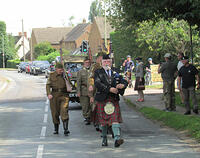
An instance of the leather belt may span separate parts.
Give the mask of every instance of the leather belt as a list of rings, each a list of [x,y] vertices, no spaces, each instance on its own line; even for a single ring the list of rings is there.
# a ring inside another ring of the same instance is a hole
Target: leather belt
[[[66,93],[68,91],[64,88],[60,89],[52,89],[52,92],[61,92]]]

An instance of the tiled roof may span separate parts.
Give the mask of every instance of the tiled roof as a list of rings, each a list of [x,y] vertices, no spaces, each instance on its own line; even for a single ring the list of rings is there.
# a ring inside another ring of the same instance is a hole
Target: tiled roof
[[[101,38],[104,39],[105,35],[104,37],[105,27],[105,21],[104,17],[95,17],[95,20],[96,22],[101,35]],[[110,38],[110,33],[114,31],[114,30],[111,26],[107,20],[106,23],[106,32],[107,38]]]
[[[81,23],[83,24],[79,24],[72,29],[66,36],[64,40],[65,42],[70,41],[75,41],[85,32],[88,25],[91,25],[88,23]]]
[[[21,36],[14,36],[15,44],[20,40]]]
[[[33,30],[33,34],[34,32],[37,43],[40,43],[46,41],[50,42],[52,44],[59,44],[59,43],[72,29],[72,27],[59,27],[55,28],[53,27],[50,27],[46,28],[34,28]]]

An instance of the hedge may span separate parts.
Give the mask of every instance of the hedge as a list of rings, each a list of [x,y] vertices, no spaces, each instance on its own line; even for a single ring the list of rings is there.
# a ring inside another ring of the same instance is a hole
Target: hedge
[[[6,67],[9,68],[17,68],[17,66],[15,65],[17,65],[22,61],[18,60],[7,60],[7,64]]]

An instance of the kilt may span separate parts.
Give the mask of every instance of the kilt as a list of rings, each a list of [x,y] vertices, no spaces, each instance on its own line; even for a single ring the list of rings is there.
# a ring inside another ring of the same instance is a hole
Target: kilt
[[[98,124],[102,125],[103,126],[108,125],[112,125],[113,121],[114,122],[122,123],[121,111],[120,110],[119,102],[118,100],[114,100],[111,98],[106,99],[104,102],[98,102],[96,103],[96,107],[95,112],[96,110],[94,121]],[[115,110],[113,114],[109,115],[104,112],[104,107],[108,101],[112,102],[114,104],[115,108]]]
[[[134,90],[145,90],[145,81],[143,77],[141,82],[140,80],[139,82],[140,78],[140,77],[136,77],[135,85]],[[139,87],[139,86],[143,86],[144,87]]]

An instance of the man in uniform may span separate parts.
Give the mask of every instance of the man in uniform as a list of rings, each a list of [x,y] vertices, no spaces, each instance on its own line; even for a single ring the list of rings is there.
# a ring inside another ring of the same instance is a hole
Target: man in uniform
[[[61,63],[57,63],[55,69],[56,67],[56,71],[51,73],[46,84],[46,88],[47,96],[50,101],[50,107],[53,121],[55,130],[54,133],[54,134],[58,134],[59,127],[60,121],[59,116],[61,116],[61,119],[63,123],[64,133],[66,137],[69,133],[70,133],[68,129],[68,123],[69,117],[68,113],[69,97],[69,93],[71,86],[68,77],[66,77],[63,66]]]
[[[93,64],[90,68],[88,80],[89,84],[88,82],[88,94],[90,98],[90,103],[92,107],[92,120],[97,131],[99,131],[99,125],[95,118],[96,116],[96,109],[94,98],[96,91],[96,89],[94,85],[94,73],[96,70],[101,68],[101,63],[103,54],[104,54],[103,52],[99,52],[96,58],[96,63]]]
[[[165,58],[165,62],[161,65],[159,63],[158,69],[158,73],[161,73],[161,76],[163,80],[163,89],[164,97],[165,107],[164,111],[168,112],[169,111],[176,111],[175,100],[175,85],[174,85],[177,68],[176,64],[171,61],[171,55],[170,53],[166,53],[164,57]]]
[[[83,69],[78,72],[77,77],[77,95],[80,99],[80,103],[82,107],[82,111],[83,115],[84,118],[86,123],[84,124],[89,125],[90,123],[91,110],[90,101],[90,97],[88,95],[88,78],[90,66],[90,61],[88,57],[87,56],[84,60],[84,62]]]
[[[102,146],[108,146],[107,139],[107,130],[108,126],[112,126],[112,130],[114,134],[114,138],[115,142],[113,146],[118,147],[125,141],[121,138],[120,129],[120,124],[122,120],[119,103],[119,94],[123,96],[125,89],[126,88],[128,84],[126,80],[120,75],[119,74],[115,68],[111,68],[112,64],[112,59],[110,59],[109,55],[104,55],[102,61],[102,68],[96,70],[94,76],[95,87],[97,88],[97,92],[96,93],[95,98],[97,109],[97,117],[98,121],[101,125],[102,129],[102,135],[103,139],[102,142]]]

